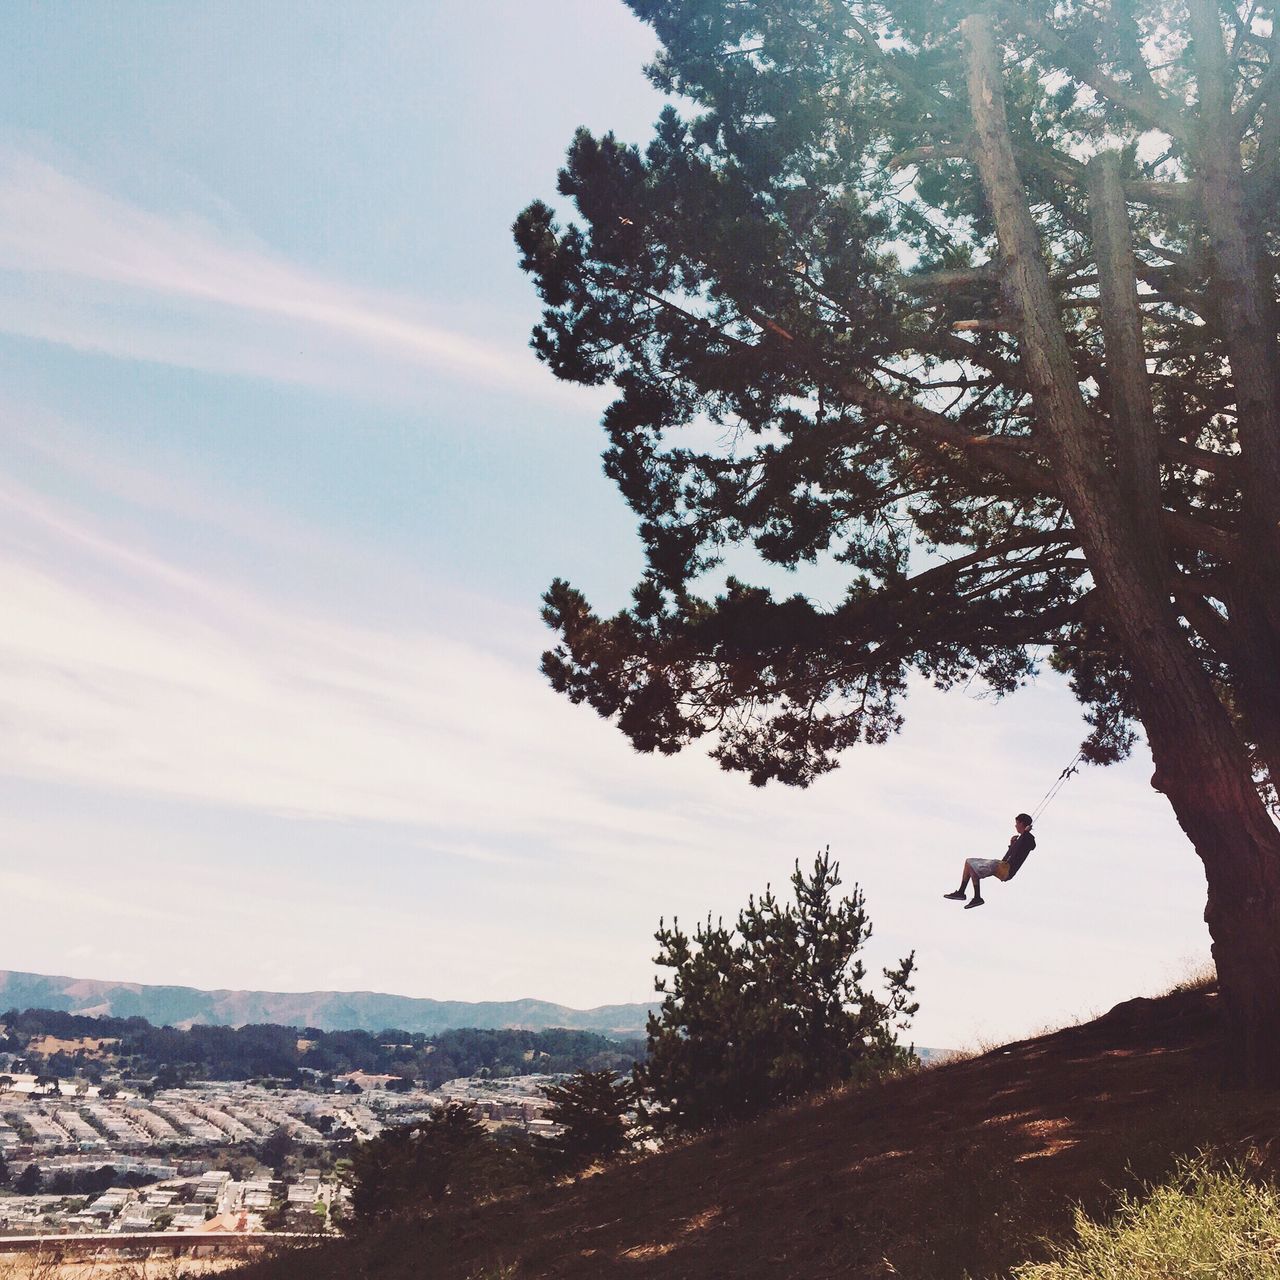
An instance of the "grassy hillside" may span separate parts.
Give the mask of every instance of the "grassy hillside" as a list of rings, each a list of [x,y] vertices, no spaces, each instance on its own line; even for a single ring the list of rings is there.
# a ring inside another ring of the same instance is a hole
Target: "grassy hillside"
[[[1215,993],[1199,989],[1124,1004],[1095,1021],[927,1070],[864,1092],[842,1092],[796,1106],[762,1120],[532,1196],[404,1224],[369,1240],[278,1259],[235,1274],[246,1280],[386,1278],[390,1280],[514,1280],[529,1277],[634,1277],[638,1280],[778,1280],[899,1276],[914,1280],[996,1276],[1049,1252],[1047,1241],[1070,1234],[1074,1204],[1103,1216],[1118,1206],[1122,1194],[1168,1176],[1180,1156],[1207,1147],[1273,1174],[1280,1155],[1280,1096],[1219,1092],[1214,1081]]]

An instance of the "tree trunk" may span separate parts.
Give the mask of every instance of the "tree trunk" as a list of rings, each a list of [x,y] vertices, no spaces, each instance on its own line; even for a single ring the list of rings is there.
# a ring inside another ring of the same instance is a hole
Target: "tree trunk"
[[[1276,346],[1277,312],[1269,264],[1248,196],[1238,126],[1232,112],[1229,67],[1215,0],[1190,0],[1188,8],[1199,88],[1200,132],[1195,158],[1201,177],[1202,215],[1212,250],[1212,284],[1237,397],[1237,418],[1242,457],[1242,530],[1247,549],[1233,569],[1228,611],[1240,660],[1246,715],[1274,786],[1280,787],[1280,359]],[[1265,104],[1264,136],[1275,146],[1275,101]]]
[[[1188,8],[1198,81],[1200,126],[1194,158],[1200,177],[1201,213],[1212,251],[1212,276],[1228,363],[1236,392],[1239,441],[1245,464],[1242,470],[1242,529],[1250,550],[1242,559],[1240,595],[1260,624],[1249,626],[1247,642],[1259,663],[1280,664],[1280,355],[1276,346],[1277,309],[1262,247],[1263,239],[1248,202],[1238,126],[1232,113],[1230,76],[1216,0],[1189,0]]]
[[[1093,158],[1088,167],[1089,215],[1100,284],[1100,315],[1104,338],[1105,364],[1119,482],[1130,507],[1138,541],[1153,576],[1171,571],[1164,544],[1161,516],[1159,445],[1143,343],[1135,258],[1118,152],[1104,152]],[[1237,710],[1274,784],[1280,784],[1280,645],[1266,618],[1254,569],[1234,570],[1228,624],[1215,615],[1221,635],[1205,637],[1232,670],[1243,697]]]
[[[1251,197],[1261,209],[1271,207],[1280,195],[1280,82],[1272,81],[1263,101],[1259,105],[1261,116],[1257,146],[1257,157],[1250,174]],[[1268,42],[1269,56],[1273,66],[1280,59],[1280,33],[1273,25],[1273,34]]]
[[[1205,919],[1211,935],[1223,1006],[1224,1034],[1223,1079],[1229,1083],[1280,1088],[1280,926],[1280,839],[1248,778],[1222,768],[1211,747],[1202,741],[1167,741],[1167,734],[1147,729],[1162,788],[1204,864],[1208,889]]]
[[[1235,1080],[1280,1085],[1280,835],[1255,789],[1247,751],[1177,621],[1156,549],[1142,543],[1141,528],[1094,434],[1014,156],[1004,106],[1000,57],[989,18],[975,13],[963,21],[979,174],[993,214],[1005,269],[1005,296],[1019,320],[1019,343],[1041,438],[1104,603],[1104,617],[1127,660],[1140,712],[1165,793],[1204,864],[1208,886],[1207,920],[1214,945],[1225,1015],[1227,1071]]]
[[[1176,630],[1148,629],[1147,609],[1140,603],[1131,609],[1122,599],[1109,616],[1134,676],[1136,701],[1156,766],[1160,787],[1205,867],[1207,890],[1205,917],[1213,943],[1224,1013],[1223,1076],[1229,1082],[1280,1088],[1280,835],[1257,791],[1245,749],[1203,671]]]
[[[1233,573],[1227,604],[1233,650],[1230,660],[1232,670],[1239,673],[1242,718],[1259,755],[1274,791],[1280,794],[1280,639],[1272,629],[1258,598],[1259,590],[1280,596],[1280,584],[1268,587],[1257,582],[1254,574],[1247,565]]]
[[[1161,512],[1159,444],[1143,342],[1135,259],[1121,172],[1121,156],[1115,151],[1097,155],[1088,166],[1089,215],[1099,278],[1100,315],[1104,338],[1105,368],[1119,477],[1140,544],[1152,554],[1148,569],[1154,574],[1167,571]]]

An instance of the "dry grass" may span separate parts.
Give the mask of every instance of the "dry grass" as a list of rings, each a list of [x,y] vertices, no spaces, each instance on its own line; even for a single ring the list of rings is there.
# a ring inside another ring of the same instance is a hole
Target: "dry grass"
[[[66,1039],[49,1034],[28,1042],[26,1052],[48,1057],[57,1052],[73,1053],[82,1052],[88,1057],[95,1058],[110,1056],[107,1051],[120,1044],[119,1038],[101,1038],[83,1037],[75,1039]]]
[[[1115,1280],[1119,1276],[1138,1280],[1166,1280],[1170,1277],[1212,1277],[1216,1280],[1280,1280],[1280,1195],[1273,1184],[1251,1179],[1240,1165],[1219,1167],[1207,1157],[1182,1162],[1172,1177],[1140,1199],[1125,1197],[1109,1223],[1099,1223],[1078,1211],[1071,1242],[1054,1247],[1051,1260],[1016,1267],[1013,1280]]]
[[[1205,992],[1216,988],[1217,980],[1216,966],[1211,959],[1204,959],[1195,962],[1182,974],[1164,994],[1169,995],[1192,992]]]
[[[225,1258],[195,1259],[168,1257],[151,1257],[143,1259],[128,1259],[122,1258],[64,1259],[57,1252],[0,1255],[0,1280],[189,1280],[228,1271],[244,1259]]]
[[[981,1058],[1005,1048],[1005,1042],[979,1036],[972,1044],[945,1051],[921,1066],[924,1071]],[[1043,1038],[1071,1028],[1079,1027],[1099,1016],[1095,1010],[1083,1015],[1078,1015],[1064,1022],[1042,1025],[1029,1032],[1026,1038],[1030,1040]]]

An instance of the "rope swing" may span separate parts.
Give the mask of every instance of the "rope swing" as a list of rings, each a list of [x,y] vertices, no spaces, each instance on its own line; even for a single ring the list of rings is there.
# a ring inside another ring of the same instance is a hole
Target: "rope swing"
[[[962,878],[959,888],[942,896],[947,899],[965,901],[965,910],[982,906],[985,902],[981,889],[981,882],[984,878],[993,877],[1001,882],[1012,880],[1028,856],[1036,847],[1036,841],[1031,829],[1038,818],[1042,815],[1071,777],[1077,773],[1085,755],[1082,747],[1060,772],[1031,814],[1019,813],[1015,820],[1017,834],[1010,840],[1008,849],[1002,859],[969,858],[965,860]],[[966,901],[969,884],[973,884],[973,898]]]
[[[1031,814],[1033,821],[1038,819],[1056,797],[1059,792],[1070,778],[1077,773],[1083,758],[1083,749],[1077,751],[1073,758],[1061,772],[1047,791]]]

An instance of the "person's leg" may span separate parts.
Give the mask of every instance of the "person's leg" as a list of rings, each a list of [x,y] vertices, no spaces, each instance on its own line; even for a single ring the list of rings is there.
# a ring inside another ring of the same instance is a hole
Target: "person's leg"
[[[966,905],[966,909],[984,904],[981,889],[981,878],[974,873],[973,877],[974,893],[972,899]]]
[[[973,877],[971,868],[967,859],[964,864],[961,884],[958,890],[944,895],[944,897],[955,900],[963,900],[966,896],[967,887],[972,878],[976,887],[977,881]]]

